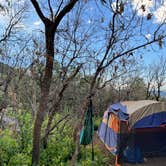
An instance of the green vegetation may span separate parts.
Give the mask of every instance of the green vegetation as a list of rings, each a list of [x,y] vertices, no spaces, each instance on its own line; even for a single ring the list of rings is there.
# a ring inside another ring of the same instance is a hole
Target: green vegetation
[[[100,124],[102,120],[102,117],[95,117],[94,122],[94,130],[97,131]]]
[[[166,26],[165,22],[157,22],[156,17],[157,10],[165,4],[160,3],[156,6],[152,1],[147,4],[142,1],[110,0],[66,0],[62,1],[46,0],[32,0],[28,1],[14,0],[0,1],[1,26],[0,39],[0,146],[0,166],[25,166],[31,165],[52,166],[70,165],[97,165],[101,166],[107,164],[107,158],[104,154],[99,146],[99,142],[95,142],[95,161],[91,163],[91,151],[88,145],[85,151],[79,144],[79,133],[83,124],[83,118],[89,104],[90,99],[92,99],[95,112],[94,129],[97,130],[104,112],[111,103],[123,100],[138,100],[143,99],[166,100],[161,94],[162,88],[164,88],[166,80],[166,59],[164,55],[153,57],[156,53],[163,54],[154,44],[155,52],[148,53],[151,45],[156,43],[161,48],[165,48],[165,31]],[[146,54],[151,55],[148,67],[142,56]]]
[[[1,130],[0,133],[0,166],[27,166],[31,165],[32,140],[32,128],[33,128],[31,116],[27,111],[23,110],[19,110],[17,114],[11,113],[10,112],[10,116],[14,116],[18,118],[19,128],[16,132],[9,129]],[[40,164],[42,166],[68,166],[75,148],[72,137],[72,130],[71,123],[65,122],[59,125],[51,134],[49,138],[49,142],[47,148],[45,149],[41,147]],[[92,166],[104,166],[107,161],[109,161],[109,158],[103,156],[102,152],[96,144],[94,148],[95,155],[95,159],[92,163],[91,158],[91,147],[90,145],[85,148],[82,146],[76,165],[81,166],[85,165],[88,166],[94,165]],[[57,115],[54,120],[55,122],[61,119],[62,115],[58,114]],[[47,121],[46,119],[44,123],[43,130]],[[98,123],[98,118],[96,122],[96,126]]]
[[[107,162],[108,163],[110,159],[108,156],[103,156],[103,153],[102,152],[96,144],[94,147],[94,157],[95,155],[94,161],[91,160],[92,156],[91,156],[92,154],[91,153],[92,149],[91,151],[91,147],[90,145],[86,147],[83,147],[82,145],[81,150],[81,151],[78,157],[78,160],[76,165],[81,166],[85,166],[83,165],[90,166],[105,166]]]

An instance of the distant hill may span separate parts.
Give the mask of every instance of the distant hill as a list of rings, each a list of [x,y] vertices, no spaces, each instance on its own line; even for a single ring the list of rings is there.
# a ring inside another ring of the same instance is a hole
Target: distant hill
[[[161,91],[160,93],[161,97],[166,98],[166,91]]]
[[[12,70],[14,69],[10,66],[1,62],[0,63],[0,73],[6,74],[11,70]]]

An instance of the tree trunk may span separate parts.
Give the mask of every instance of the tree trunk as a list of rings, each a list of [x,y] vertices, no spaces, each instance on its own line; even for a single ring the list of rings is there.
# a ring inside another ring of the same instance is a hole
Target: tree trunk
[[[32,165],[35,166],[39,164],[40,146],[40,140],[41,130],[45,115],[47,106],[47,104],[49,93],[51,83],[53,66],[54,52],[54,36],[55,32],[53,31],[53,27],[50,26],[52,25],[46,25],[46,63],[44,76],[41,85],[41,96],[39,104],[39,109],[36,116],[33,133],[33,140],[32,159]]]
[[[57,103],[54,105],[54,109],[50,114],[48,120],[47,126],[45,130],[45,133],[43,139],[43,148],[46,149],[47,147],[48,142],[49,130],[50,132],[52,122],[55,115],[59,108],[60,104],[61,103]]]
[[[80,137],[80,132],[82,125],[84,119],[85,111],[86,110],[88,105],[89,105],[90,100],[89,99],[89,95],[87,98],[86,97],[82,106],[80,106],[81,110],[80,108],[80,113],[79,118],[80,116],[80,122],[79,119],[74,128],[73,135],[73,139],[75,143],[75,150],[73,154],[70,162],[70,166],[74,166],[75,164],[76,159],[77,161],[77,157],[80,152],[80,141],[79,143]]]
[[[146,93],[146,100],[149,99],[150,95],[151,95],[150,86],[150,82],[148,82]]]
[[[80,123],[78,122],[75,127],[73,137],[75,144],[75,149],[74,154],[73,154],[70,162],[70,166],[74,166],[75,164],[76,159],[77,161],[77,157],[80,152],[80,146],[79,141],[80,135],[79,131],[80,133],[81,125],[82,125],[80,121]]]
[[[156,100],[159,101],[160,97],[160,84],[159,84],[157,89],[157,93]]]
[[[78,66],[74,72],[66,79],[65,83],[63,83],[63,85],[58,95],[58,97],[53,104],[53,108],[55,109],[51,110],[51,111],[49,115],[48,120],[47,126],[45,130],[45,134],[43,138],[43,145],[44,149],[46,149],[48,140],[48,135],[49,137],[51,127],[53,120],[54,117],[56,113],[59,109],[61,101],[63,97],[63,95],[66,89],[70,84],[70,80],[71,82],[75,77],[79,71],[81,67],[82,66]]]
[[[56,16],[50,20],[46,17],[44,15],[40,7],[38,2],[35,0],[31,0],[31,2],[33,5],[38,15],[42,21],[45,25],[45,29],[46,49],[46,61],[44,77],[43,78],[41,88],[41,96],[39,104],[39,110],[38,110],[34,126],[33,136],[33,140],[32,159],[32,165],[38,165],[39,161],[39,156],[40,140],[41,130],[42,124],[44,120],[44,116],[45,116],[48,99],[50,87],[51,83],[53,66],[54,54],[54,41],[55,33],[59,24],[65,15],[70,12],[70,10],[74,7],[78,0],[70,0],[58,14],[54,15]],[[49,2],[50,12],[53,14],[52,8],[50,3]],[[64,3],[62,2],[60,6]]]
[[[38,165],[39,160],[40,144],[40,139],[41,129],[45,114],[46,107],[48,94],[49,94],[48,91],[49,93],[49,88],[47,89],[45,89],[43,93],[42,91],[42,96],[40,100],[39,111],[38,109],[37,115],[35,121],[33,135],[33,145],[32,158],[32,162],[34,166]]]

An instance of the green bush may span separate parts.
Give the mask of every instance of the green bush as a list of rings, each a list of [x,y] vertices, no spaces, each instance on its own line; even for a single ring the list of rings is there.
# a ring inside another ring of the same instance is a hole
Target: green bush
[[[8,165],[9,162],[11,158],[17,154],[18,152],[18,147],[19,147],[15,138],[13,138],[13,132],[9,130],[5,130],[1,132],[0,137],[0,165],[4,165],[2,166]]]
[[[102,117],[95,117],[94,120],[94,129],[95,131],[98,130],[98,126],[99,127],[102,120]]]
[[[19,110],[15,116],[14,115],[12,116],[16,117],[19,123],[19,129],[18,131],[6,130],[1,131],[0,136],[0,165],[4,166],[8,165],[9,166],[26,166],[30,165],[31,160],[32,142],[32,127],[31,118],[30,114],[25,111],[23,113],[23,110]]]
[[[74,146],[71,134],[72,134],[72,128],[66,124],[62,131],[60,131],[63,126],[60,125],[58,129],[57,128],[49,138],[49,141],[48,146],[46,149],[42,149],[41,152],[40,161],[40,165],[55,166],[64,166],[68,165],[69,160],[71,159],[71,155],[72,155],[74,150]]]
[[[30,166],[31,164],[31,156],[27,156],[27,154],[19,153],[17,154],[11,158],[8,164],[8,166]]]
[[[105,166],[106,164],[107,162],[108,164],[109,158],[104,156],[103,156],[102,152],[97,146],[97,144],[94,148],[94,161],[90,160],[92,159],[92,152],[91,145],[90,145],[86,147],[82,147],[81,150],[80,155],[79,153],[77,164],[75,165],[80,166],[85,166],[83,165],[90,166]]]
[[[31,119],[31,115],[25,111],[22,110],[17,113],[17,118],[19,122],[19,131],[15,132],[8,130],[4,130],[0,132],[0,166],[31,166],[32,140],[32,132],[33,124]],[[75,149],[75,147],[72,136],[73,129],[70,123],[62,122],[58,127],[54,129],[54,130],[49,137],[47,149],[43,149],[41,145],[40,162],[40,166],[68,166]],[[95,161],[91,162],[91,147],[87,146],[85,154],[85,148],[81,148],[81,152],[79,155],[78,160],[76,164],[78,166],[84,166],[82,165],[91,166],[105,166],[109,158],[103,156],[99,148],[96,145],[94,150],[95,154]],[[99,117],[94,121],[97,128],[101,121]],[[55,123],[62,117],[58,114],[55,118]],[[43,130],[45,127],[43,124]],[[43,123],[46,124],[46,121]]]
[[[17,138],[18,144],[19,142],[19,147],[20,153],[27,153],[29,155],[31,153],[32,149],[32,125],[33,127],[32,122],[31,115],[27,112],[23,113],[23,115],[20,111],[20,114],[17,115],[18,123],[19,121],[19,130]]]

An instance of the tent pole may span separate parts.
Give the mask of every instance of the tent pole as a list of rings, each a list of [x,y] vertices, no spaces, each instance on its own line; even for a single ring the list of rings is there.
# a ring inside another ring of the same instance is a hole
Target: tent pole
[[[90,97],[90,102],[91,116],[91,132],[92,146],[92,161],[94,161],[94,150],[93,137],[93,125],[92,127],[93,123],[93,109],[92,100]]]

